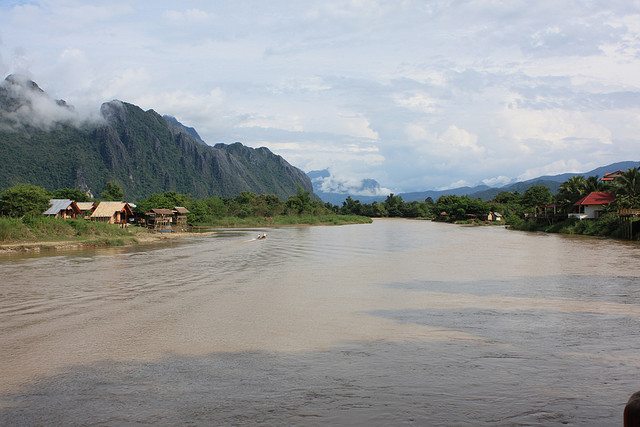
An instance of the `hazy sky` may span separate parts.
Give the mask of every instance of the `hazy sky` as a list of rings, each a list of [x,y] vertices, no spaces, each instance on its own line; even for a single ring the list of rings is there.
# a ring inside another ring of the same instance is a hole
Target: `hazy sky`
[[[0,1],[0,71],[26,73],[49,93],[87,111],[97,111],[101,103],[115,98],[175,116],[186,125],[194,126],[208,143],[239,141],[252,147],[265,146],[305,171],[329,167],[336,178],[348,181],[370,177],[396,192],[484,183],[494,184],[546,174],[584,171],[615,161],[640,159],[640,1],[571,1],[428,1],[171,1]]]

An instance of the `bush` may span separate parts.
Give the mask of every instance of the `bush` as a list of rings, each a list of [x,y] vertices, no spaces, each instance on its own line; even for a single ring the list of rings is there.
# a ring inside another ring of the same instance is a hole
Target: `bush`
[[[0,242],[24,241],[32,239],[33,235],[29,229],[23,223],[20,219],[4,217],[0,217]]]
[[[21,217],[27,215],[39,215],[49,208],[49,204],[50,194],[43,188],[35,185],[27,184],[18,184],[8,188],[0,193],[0,215],[4,215],[12,217]]]
[[[47,217],[40,215],[30,215],[23,218],[23,222],[31,231],[34,236],[39,239],[50,240],[55,240],[74,237],[75,233],[74,229],[64,220],[57,218]]]

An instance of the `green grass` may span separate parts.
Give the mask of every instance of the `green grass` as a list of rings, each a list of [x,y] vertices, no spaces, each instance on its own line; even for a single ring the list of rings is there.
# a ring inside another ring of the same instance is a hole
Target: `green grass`
[[[33,234],[27,226],[19,219],[4,217],[0,217],[0,242],[28,241],[34,238]]]
[[[21,219],[0,217],[0,243],[12,243],[54,241],[112,241],[117,245],[119,240],[123,242],[134,234],[127,229],[123,229],[116,225],[105,223],[89,221],[82,219],[77,220],[53,218],[41,216],[34,216]]]
[[[364,224],[371,223],[371,219],[367,217],[352,215],[344,215],[331,214],[327,215],[283,215],[272,217],[247,217],[243,218],[235,217],[225,217],[212,219],[206,223],[196,224],[202,226],[236,228],[247,228],[276,226],[293,225],[335,225],[358,224]]]
[[[533,221],[522,221],[510,224],[513,229],[524,231],[539,231],[551,233],[556,233],[578,235],[621,238],[623,236],[621,224],[617,214],[611,212],[603,215],[597,219],[590,219],[580,220],[571,218],[551,225],[537,223]]]

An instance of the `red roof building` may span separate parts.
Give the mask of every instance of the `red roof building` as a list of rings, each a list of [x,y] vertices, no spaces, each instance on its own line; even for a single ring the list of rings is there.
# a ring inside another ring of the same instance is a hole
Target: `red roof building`
[[[597,219],[602,212],[604,207],[615,201],[615,195],[608,192],[591,192],[591,193],[577,201],[575,204],[577,212],[569,214],[569,217],[572,217],[580,219]]]

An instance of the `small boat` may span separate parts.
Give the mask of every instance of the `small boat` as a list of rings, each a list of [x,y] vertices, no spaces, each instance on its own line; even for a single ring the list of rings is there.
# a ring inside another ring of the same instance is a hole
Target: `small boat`
[[[257,240],[267,239],[265,238],[267,238],[267,234],[265,233],[258,235]]]

